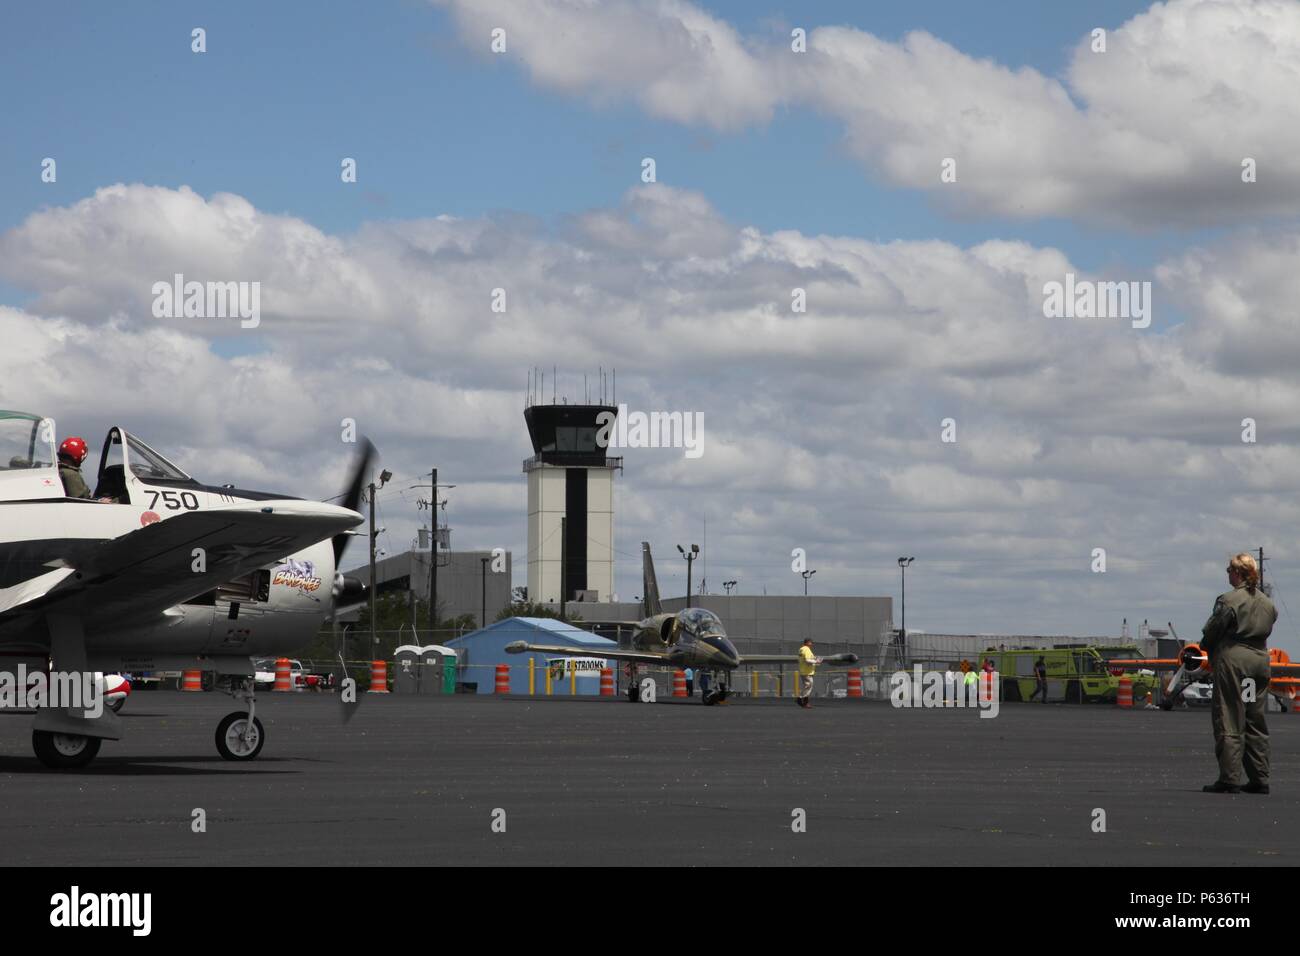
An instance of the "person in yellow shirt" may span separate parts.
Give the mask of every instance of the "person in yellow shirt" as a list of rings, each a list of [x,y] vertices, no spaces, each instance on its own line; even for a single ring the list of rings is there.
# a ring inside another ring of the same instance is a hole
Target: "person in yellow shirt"
[[[808,708],[812,706],[810,702],[813,686],[817,660],[812,651],[812,640],[809,638],[804,641],[799,651],[797,701],[801,707]]]

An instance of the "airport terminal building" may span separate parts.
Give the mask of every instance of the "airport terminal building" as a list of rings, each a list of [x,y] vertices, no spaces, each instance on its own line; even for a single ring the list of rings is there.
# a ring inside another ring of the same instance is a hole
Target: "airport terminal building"
[[[468,614],[478,620],[482,615],[485,591],[487,620],[479,625],[492,623],[500,611],[511,603],[512,553],[507,551],[504,556],[505,571],[493,572],[493,553],[489,551],[448,552],[439,550],[437,576],[438,601],[442,609],[442,617],[448,619]],[[430,550],[415,549],[376,561],[376,589],[381,595],[390,592],[411,592],[419,601],[427,601],[430,591]],[[352,572],[368,582],[368,567],[363,566]]]

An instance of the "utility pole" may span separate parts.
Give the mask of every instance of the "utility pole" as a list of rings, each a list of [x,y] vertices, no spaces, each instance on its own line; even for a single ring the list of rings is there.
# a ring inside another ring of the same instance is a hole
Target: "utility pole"
[[[490,558],[485,557],[480,559],[481,565],[482,597],[481,595],[482,609],[480,623],[480,628],[487,626],[486,617],[486,578],[487,568]]]
[[[568,621],[566,616],[567,594],[567,518],[561,517],[561,558],[560,581],[560,600],[559,617],[561,621]]]
[[[437,580],[438,546],[437,479],[437,467],[431,469],[431,551],[429,617],[429,624],[432,643],[439,643],[436,635],[437,613]]]
[[[1259,557],[1258,561],[1259,575],[1259,584],[1260,590],[1266,594],[1271,596],[1269,591],[1265,590],[1264,585],[1264,564],[1265,560],[1264,549],[1262,546],[1258,549]]]
[[[438,621],[437,582],[439,528],[438,517],[438,468],[431,468],[430,500],[419,499],[417,506],[422,509],[427,506],[431,512],[430,527],[429,612],[429,628],[432,633],[435,629]],[[413,489],[421,489],[426,486],[417,484],[409,487]],[[447,485],[449,489],[456,485]]]

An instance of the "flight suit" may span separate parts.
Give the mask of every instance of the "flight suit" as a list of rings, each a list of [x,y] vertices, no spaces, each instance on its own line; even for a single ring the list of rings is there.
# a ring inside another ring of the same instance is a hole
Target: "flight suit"
[[[1272,674],[1266,644],[1278,614],[1273,602],[1259,588],[1252,592],[1243,584],[1219,596],[1204,628],[1202,646],[1210,658],[1213,675],[1212,719],[1220,783],[1239,785],[1244,753],[1244,769],[1250,785],[1268,785],[1270,757],[1268,733],[1265,719],[1265,695]],[[1253,681],[1253,689],[1248,695],[1244,685],[1248,679]]]
[[[67,497],[87,499],[92,497],[91,491],[85,482],[79,467],[68,462],[62,460],[57,468]]]

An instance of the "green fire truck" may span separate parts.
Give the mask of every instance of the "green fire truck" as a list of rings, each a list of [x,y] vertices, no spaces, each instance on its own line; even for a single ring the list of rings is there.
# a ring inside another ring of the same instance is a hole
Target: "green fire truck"
[[[990,657],[1001,678],[1003,700],[1009,701],[1028,701],[1035,690],[1034,665],[1041,655],[1047,668],[1048,701],[1072,703],[1097,702],[1115,703],[1122,671],[1108,668],[1107,660],[1142,657],[1135,645],[1118,645],[1099,646],[1081,645],[1061,645],[1048,649],[988,649],[970,662],[978,668]],[[1158,700],[1160,681],[1157,676],[1129,671],[1127,675],[1132,681],[1134,706],[1142,706],[1149,692]]]

